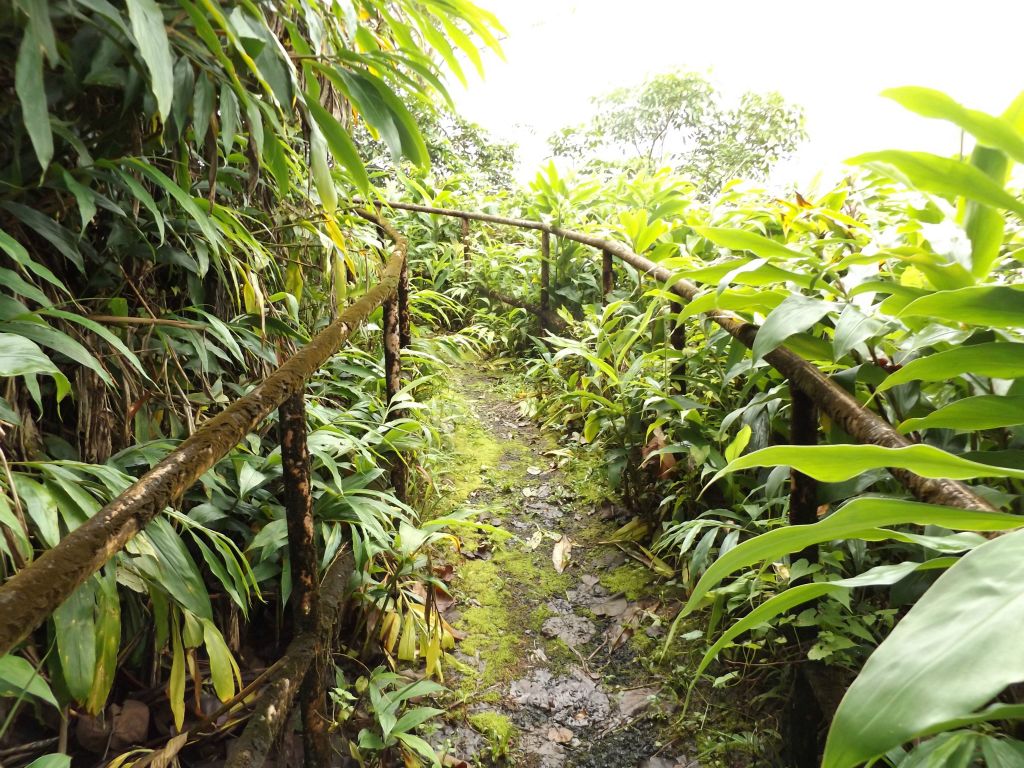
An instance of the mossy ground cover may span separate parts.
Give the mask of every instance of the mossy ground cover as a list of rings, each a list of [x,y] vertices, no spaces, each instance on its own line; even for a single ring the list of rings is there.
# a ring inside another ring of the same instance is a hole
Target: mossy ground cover
[[[447,660],[448,684],[453,692],[447,714],[451,728],[475,731],[474,755],[460,755],[482,765],[507,764],[526,766],[571,765],[638,764],[644,749],[660,750],[682,738],[688,753],[702,752],[705,766],[733,764],[715,757],[726,734],[751,734],[742,714],[732,723],[729,707],[713,710],[711,717],[702,699],[702,723],[707,738],[693,739],[693,717],[678,718],[678,706],[700,655],[678,643],[663,660],[661,635],[682,592],[608,542],[628,517],[603,480],[600,452],[579,447],[569,451],[518,412],[515,389],[505,371],[472,363],[456,367],[446,387],[438,391],[431,405],[441,417],[445,453],[431,468],[438,493],[428,514],[442,516],[470,513],[478,527],[460,526],[461,549],[437,553],[454,568],[450,584],[455,602],[448,618],[462,637]],[[647,685],[662,689],[660,706],[626,724],[578,731],[594,744],[565,744],[560,762],[547,762],[535,753],[544,747],[545,724],[528,719],[509,699],[510,687],[540,669],[556,680],[584,674],[596,679],[602,695],[613,702],[625,692]],[[616,620],[598,614],[578,593],[584,583],[649,611],[618,636]],[[545,630],[549,620],[575,616],[596,628],[592,638],[574,647]],[[551,560],[555,540],[565,534],[573,543],[568,569],[559,574]],[[601,514],[612,507],[617,514]]]

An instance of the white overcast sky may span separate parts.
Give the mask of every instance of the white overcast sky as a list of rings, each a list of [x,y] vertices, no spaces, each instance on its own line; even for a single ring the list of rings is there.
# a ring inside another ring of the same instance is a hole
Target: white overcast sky
[[[877,94],[888,86],[921,85],[942,89],[967,105],[998,113],[1024,88],[1024,49],[1018,44],[1024,29],[1024,0],[817,0],[476,0],[499,17],[509,33],[503,44],[506,62],[488,53],[484,80],[471,73],[469,89],[452,88],[459,111],[504,139],[519,142],[524,166],[522,176],[529,179],[547,151],[545,138],[559,127],[583,120],[589,113],[589,97],[638,82],[646,76],[679,68],[706,71],[726,95],[748,90],[776,90],[806,108],[810,140],[775,177],[807,185],[819,169],[834,174],[845,158],[863,151],[888,148],[917,149],[949,154],[959,149],[960,132],[950,125],[913,116]]]

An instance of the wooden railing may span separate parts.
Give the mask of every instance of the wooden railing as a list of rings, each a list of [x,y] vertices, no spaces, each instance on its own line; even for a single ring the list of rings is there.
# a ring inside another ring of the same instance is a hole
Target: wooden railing
[[[313,515],[304,398],[307,380],[333,356],[377,307],[383,306],[385,369],[389,406],[400,388],[401,348],[409,342],[407,242],[380,214],[359,208],[354,212],[375,224],[382,238],[390,238],[395,246],[376,284],[339,315],[337,319],[251,391],[220,412],[104,508],[0,586],[0,655],[6,654],[43,623],[66,598],[126,545],[149,521],[169,507],[277,407],[279,416],[295,635],[285,655],[259,683],[262,694],[226,765],[238,768],[262,765],[297,698],[302,699],[307,765],[329,765],[331,758],[323,712],[326,698],[324,683],[325,643],[339,619],[352,562],[350,554],[340,558],[320,580]],[[547,327],[564,331],[565,323],[550,307],[550,237],[558,237],[592,247],[602,254],[602,293],[609,294],[614,287],[614,258],[659,281],[680,300],[673,308],[698,296],[699,288],[619,242],[535,221],[392,201],[390,208],[462,219],[461,238],[470,265],[468,222],[472,220],[541,232],[540,292],[537,306],[489,291],[490,297],[535,311]],[[861,404],[814,365],[781,346],[764,357],[793,387],[793,441],[813,442],[816,432],[815,408],[822,410],[859,442],[895,448],[911,445],[886,420]],[[895,467],[890,472],[917,498],[928,502],[989,511],[992,507],[964,484],[950,480],[925,478]],[[805,523],[815,520],[813,480],[794,476],[790,522]],[[760,328],[730,313],[716,310],[703,314],[749,348]],[[396,460],[390,478],[400,498],[406,490],[405,464]],[[679,350],[685,343],[685,330],[677,323],[670,341]],[[239,692],[238,700],[252,691]]]
[[[548,312],[550,237],[554,236],[592,247],[602,254],[602,288],[605,295],[611,290],[613,258],[617,258],[635,268],[640,274],[655,279],[682,301],[690,301],[697,297],[700,289],[691,281],[677,278],[671,271],[637,253],[621,242],[563,228],[543,222],[399,202],[388,202],[391,208],[542,232],[540,307]],[[811,363],[792,351],[781,346],[765,355],[764,359],[805,395],[810,404],[830,416],[833,421],[859,442],[891,448],[902,448],[912,444],[879,414],[861,405],[858,400]],[[890,473],[921,501],[971,509],[995,511],[989,503],[964,484],[954,480],[926,478],[900,468],[891,468]],[[726,311],[713,310],[702,314],[750,349],[760,327]]]
[[[264,693],[228,765],[261,766],[302,685],[307,755],[313,755],[313,764],[327,765],[331,762],[323,713],[326,696],[322,674],[306,675],[322,656],[324,640],[338,620],[344,588],[351,573],[352,561],[348,554],[335,563],[324,578],[322,605],[311,497],[310,464],[307,448],[304,397],[307,380],[333,356],[377,307],[384,306],[384,343],[389,404],[400,387],[400,349],[408,340],[407,241],[376,213],[357,209],[356,213],[375,224],[381,236],[392,239],[394,246],[377,283],[338,315],[337,319],[253,389],[196,430],[189,438],[87,521],[0,585],[0,656],[6,654],[44,622],[64,600],[124,547],[147,523],[177,501],[199,478],[233,449],[278,407],[290,562],[293,589],[291,598],[296,636],[284,658],[275,665],[273,675],[261,682]],[[404,493],[404,464],[397,460],[393,472],[397,493]]]

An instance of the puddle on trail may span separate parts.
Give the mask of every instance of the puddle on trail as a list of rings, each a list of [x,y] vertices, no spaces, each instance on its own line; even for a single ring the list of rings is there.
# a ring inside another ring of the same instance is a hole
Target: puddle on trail
[[[655,576],[613,545],[599,545],[629,518],[581,468],[558,451],[554,440],[521,414],[511,398],[501,393],[500,379],[467,368],[457,372],[445,404],[456,452],[442,476],[447,512],[471,508],[489,529],[466,535],[461,555],[451,555],[453,601],[444,616],[463,635],[446,668],[453,699],[444,703],[450,715],[429,738],[447,765],[513,765],[528,768],[699,768],[693,744],[663,743],[662,737],[677,700],[641,663],[663,637],[667,610],[652,593]],[[559,574],[554,561],[566,566]]]

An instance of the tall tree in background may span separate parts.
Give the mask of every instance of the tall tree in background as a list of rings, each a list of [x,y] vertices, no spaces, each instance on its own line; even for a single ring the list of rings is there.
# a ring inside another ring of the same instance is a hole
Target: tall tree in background
[[[554,155],[596,168],[628,168],[652,170],[665,164],[691,176],[705,195],[714,195],[730,178],[765,178],[775,163],[789,155],[806,138],[803,109],[786,101],[779,93],[744,93],[737,104],[729,106],[705,76],[692,72],[673,72],[652,77],[637,87],[621,88],[593,100],[596,115],[588,122],[564,128],[548,139]]]
[[[465,188],[494,192],[512,187],[517,145],[497,140],[481,126],[464,118],[444,105],[438,106],[417,102],[410,105],[410,110],[422,134],[430,163],[429,171],[437,181],[457,181]],[[418,169],[411,163],[395,157],[381,138],[375,138],[365,127],[359,126],[353,136],[369,170],[392,175],[399,169],[406,173],[416,173]]]

